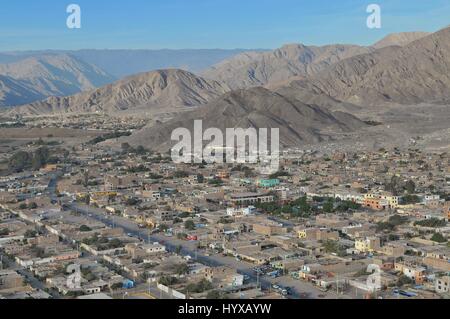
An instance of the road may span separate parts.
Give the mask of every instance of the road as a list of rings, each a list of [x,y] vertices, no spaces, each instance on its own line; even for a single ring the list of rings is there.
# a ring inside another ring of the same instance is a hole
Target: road
[[[292,288],[292,294],[288,297],[292,299],[307,298],[317,299],[320,298],[331,298],[335,299],[349,297],[347,296],[337,295],[334,291],[322,292],[309,283],[299,280],[295,280],[287,276],[274,279],[265,277],[257,276],[252,269],[254,265],[249,263],[220,255],[206,256],[195,248],[196,243],[183,241],[170,237],[158,234],[149,235],[148,230],[140,229],[137,224],[125,218],[116,216],[107,216],[103,210],[84,205],[72,203],[69,207],[73,210],[88,217],[102,222],[110,227],[121,227],[126,233],[150,243],[156,242],[164,244],[168,252],[178,252],[179,246],[182,248],[179,253],[184,256],[188,255],[194,260],[211,267],[227,266],[237,270],[241,274],[249,276],[251,282],[255,283],[264,290],[270,290],[274,283],[280,284]]]
[[[76,203],[71,203],[68,208],[85,216],[102,222],[109,227],[120,227],[126,232],[149,243],[157,242],[163,243],[167,251],[180,254],[185,256],[189,256],[195,260],[209,267],[227,266],[237,270],[238,273],[249,276],[250,280],[263,290],[270,290],[274,283],[283,285],[292,288],[292,294],[288,297],[292,299],[306,298],[317,299],[323,297],[336,299],[349,297],[338,295],[333,292],[322,292],[311,284],[299,280],[295,280],[287,276],[275,279],[259,276],[258,277],[252,269],[254,265],[228,257],[224,257],[221,255],[205,256],[194,247],[197,244],[190,242],[182,241],[175,238],[157,234],[149,235],[148,229],[140,229],[137,224],[125,218],[117,216],[108,216],[103,210],[89,206]],[[47,191],[53,200],[57,200],[56,191],[57,180],[61,176],[62,172],[56,172],[51,179]],[[180,246],[182,251],[178,251]],[[281,221],[286,223],[288,221]]]

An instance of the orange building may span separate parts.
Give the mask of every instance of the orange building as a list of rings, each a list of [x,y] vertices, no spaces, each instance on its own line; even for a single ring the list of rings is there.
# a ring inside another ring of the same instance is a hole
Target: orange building
[[[227,179],[231,176],[230,175],[227,171],[220,171],[217,173],[217,177],[221,179]]]
[[[375,210],[384,210],[388,208],[389,207],[389,203],[385,199],[373,198],[368,198],[364,199],[364,206]]]
[[[450,221],[450,201],[448,202],[446,202],[444,206],[443,215],[444,213],[444,218],[448,221]]]

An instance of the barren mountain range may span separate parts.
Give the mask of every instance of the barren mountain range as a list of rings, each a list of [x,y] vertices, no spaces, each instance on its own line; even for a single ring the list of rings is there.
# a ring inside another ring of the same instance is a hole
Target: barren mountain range
[[[327,68],[334,63],[355,55],[372,52],[373,50],[369,48],[351,45],[332,45],[320,47],[312,46],[307,46],[300,44],[290,44],[273,51],[261,53],[254,52],[250,53],[244,53],[223,62],[202,73],[204,77],[218,80],[225,83],[230,87],[234,89],[262,86],[283,81],[293,77],[305,76],[315,74]]]
[[[292,89],[299,88],[309,91],[328,95],[339,100],[366,106],[375,106],[388,103],[407,104],[415,104],[427,102],[434,103],[447,103],[450,99],[450,27],[414,41],[403,47],[391,46],[380,49],[368,54],[358,55],[339,62],[307,79],[297,80],[290,84]]]
[[[95,66],[87,63],[72,56],[63,54],[50,54],[41,56],[29,57],[21,61],[4,64],[0,64],[0,107],[5,106],[13,106],[20,105],[44,99],[50,96],[65,96],[96,88],[111,82],[115,79],[102,70]]]
[[[12,113],[30,115],[61,113],[84,113],[97,112],[114,113],[145,112],[149,110],[189,110],[163,123],[152,124],[128,138],[121,139],[134,144],[144,143],[158,149],[169,147],[171,130],[178,127],[192,127],[194,119],[203,119],[205,127],[280,128],[280,138],[283,145],[292,146],[333,140],[337,137],[367,129],[367,123],[381,119],[387,122],[386,127],[381,127],[383,134],[390,127],[388,114],[395,114],[396,120],[403,117],[391,107],[402,105],[415,105],[427,103],[446,104],[450,99],[450,27],[432,34],[410,33],[391,35],[370,47],[347,45],[332,45],[320,47],[291,44],[270,52],[246,52],[224,61],[198,75],[177,69],[168,69],[138,74],[99,88],[66,97],[53,97],[13,109]],[[21,81],[5,75],[0,77],[0,92],[5,92],[10,100],[17,91],[31,100],[37,93],[33,89],[22,90]],[[13,67],[9,73],[17,78],[22,74]],[[91,82],[78,79],[78,83],[86,88]],[[402,127],[391,133],[399,135]],[[377,129],[369,129],[374,135]],[[355,115],[366,121],[359,120]]]
[[[93,90],[66,97],[51,97],[45,100],[13,109],[13,113],[18,113],[30,115],[35,115],[53,113],[68,113],[113,112],[134,109],[164,108],[188,107],[202,105],[230,90],[227,87],[216,81],[206,80],[186,71],[174,69],[170,70],[162,70],[145,73],[126,78],[98,89]]]
[[[232,91],[188,114],[182,114],[167,122],[145,128],[128,138],[124,140],[134,145],[145,145],[154,149],[166,151],[175,143],[169,139],[173,130],[180,127],[192,130],[195,119],[202,119],[205,129],[211,127],[218,128],[225,132],[226,128],[280,128],[280,142],[282,146],[294,146],[306,143],[314,143],[332,139],[333,134],[351,132],[367,125],[350,114],[339,112],[332,112],[316,105],[309,105],[293,98],[289,98],[261,87],[248,89]]]
[[[414,41],[424,37],[428,35],[430,35],[430,33],[426,32],[403,32],[399,33],[394,33],[387,36],[372,46],[376,49],[379,49],[390,46],[404,46]]]

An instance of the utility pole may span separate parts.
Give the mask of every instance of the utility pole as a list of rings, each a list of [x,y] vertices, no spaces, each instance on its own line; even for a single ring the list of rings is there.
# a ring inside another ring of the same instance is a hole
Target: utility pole
[[[256,287],[258,290],[259,286],[259,278],[260,274],[261,273],[257,272],[257,287]]]

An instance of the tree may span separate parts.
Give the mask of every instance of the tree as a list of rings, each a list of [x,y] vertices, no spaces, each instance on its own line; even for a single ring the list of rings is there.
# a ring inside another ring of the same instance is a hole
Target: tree
[[[121,145],[121,149],[125,152],[128,152],[131,148],[130,144],[125,142],[126,143],[122,143]]]
[[[164,224],[160,224],[158,227],[160,231],[164,232],[168,230],[169,229],[168,225]]]
[[[165,286],[170,286],[175,284],[178,283],[178,279],[174,277],[170,276],[163,276],[159,279],[158,283]]]
[[[184,223],[184,227],[188,230],[192,231],[196,229],[195,224],[192,220],[188,220]]]
[[[435,233],[431,238],[432,241],[440,243],[444,243],[448,241],[447,240],[441,233]]]
[[[50,156],[49,153],[49,151],[47,147],[41,147],[35,151],[32,161],[32,166],[33,170],[38,170],[47,164],[48,161]]]
[[[88,187],[89,183],[90,175],[89,177],[89,173],[90,172],[86,171],[84,173],[83,181],[83,185],[84,187]]]
[[[28,230],[24,233],[24,237],[28,239],[29,238],[33,238],[37,236],[37,232],[34,230]]]
[[[432,219],[427,219],[420,221],[415,222],[414,225],[418,226],[427,227],[437,228],[441,227],[445,227],[447,223],[445,220],[437,218],[430,218]]]
[[[121,289],[123,287],[123,283],[115,283],[113,284],[109,287],[113,290]]]
[[[139,155],[144,155],[148,152],[147,151],[142,145],[139,145],[136,149],[135,153]]]
[[[332,213],[334,209],[334,203],[333,199],[330,198],[324,205],[323,208],[324,212],[328,213]]]
[[[206,297],[207,300],[220,300],[227,299],[226,293],[217,290],[213,290],[209,292],[208,293]]]
[[[415,192],[416,187],[415,183],[411,180],[410,180],[406,183],[405,187],[406,191],[410,194],[414,194]]]
[[[204,182],[204,176],[201,174],[197,174],[197,181],[199,184],[203,184]]]
[[[88,232],[92,230],[91,228],[85,225],[81,225],[83,226],[80,226],[79,230],[82,232]]]
[[[180,264],[176,265],[175,270],[175,272],[179,275],[183,275],[188,274],[190,270],[188,265],[185,263]]]
[[[418,196],[414,195],[407,195],[403,197],[402,200],[404,204],[413,204],[420,203],[420,198]]]
[[[414,281],[408,277],[404,275],[403,275],[399,277],[397,284],[400,288],[401,287],[405,285],[409,285],[414,283]]]
[[[30,153],[22,151],[20,151],[12,156],[9,160],[8,163],[8,167],[9,171],[17,173],[29,168],[30,168],[31,164],[32,157]]]

